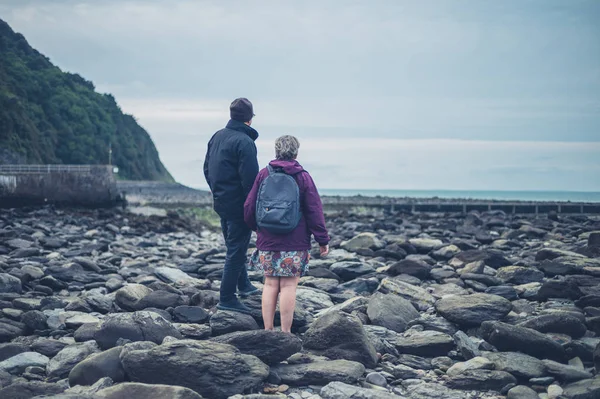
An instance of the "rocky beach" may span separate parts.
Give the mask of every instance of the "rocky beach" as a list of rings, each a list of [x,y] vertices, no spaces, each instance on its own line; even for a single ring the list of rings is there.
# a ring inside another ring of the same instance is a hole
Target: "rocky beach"
[[[252,316],[215,310],[225,251],[219,230],[170,210],[163,216],[142,216],[120,209],[89,210],[44,208],[0,209],[0,398],[175,398],[408,399],[541,398],[600,399],[600,216],[543,214],[519,217],[499,211],[446,214],[394,212],[329,212],[328,225],[333,239],[331,256],[321,260],[315,250],[309,275],[301,279],[292,334],[262,330],[259,296],[244,300],[255,312]],[[251,278],[260,287],[261,275],[252,271]]]

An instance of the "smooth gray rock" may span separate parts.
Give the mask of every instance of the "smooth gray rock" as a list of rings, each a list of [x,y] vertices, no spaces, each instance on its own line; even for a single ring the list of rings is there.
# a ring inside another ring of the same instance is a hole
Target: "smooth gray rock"
[[[70,386],[81,385],[92,385],[102,378],[109,377],[113,382],[117,383],[125,381],[125,374],[120,361],[120,355],[122,351],[123,347],[116,347],[106,351],[92,355],[76,365],[69,374],[69,382]]]
[[[253,331],[234,332],[210,339],[212,341],[232,345],[238,349],[244,354],[253,355],[257,357],[266,364],[271,365],[279,363],[302,349],[302,341],[295,335],[278,331],[257,330]]]
[[[117,341],[122,338],[132,341],[151,341],[157,343],[161,343],[165,337],[170,336],[181,339],[182,337],[181,333],[169,322],[157,313],[145,311],[130,313],[122,313],[109,315],[103,320],[94,334],[94,338],[100,347],[105,350],[117,346]]]
[[[252,316],[238,312],[222,311],[217,311],[210,319],[210,325],[213,336],[217,336],[239,331],[259,330],[258,324]]]
[[[22,294],[22,287],[21,280],[18,278],[6,273],[0,273],[0,293],[9,293]]]
[[[435,305],[438,313],[448,320],[463,326],[479,326],[483,321],[498,320],[502,319],[512,310],[512,303],[501,296],[480,293],[471,295],[457,296],[452,296],[440,299]]]
[[[543,333],[556,333],[569,335],[573,338],[579,338],[585,335],[587,328],[581,319],[567,312],[556,312],[554,313],[541,315],[518,324],[520,326],[530,328]]]
[[[315,320],[303,337],[304,348],[332,359],[345,359],[359,362],[368,367],[374,367],[378,361],[376,349],[369,340],[361,322],[358,317],[341,311],[327,313]]]
[[[500,391],[509,384],[517,384],[517,379],[509,373],[503,371],[489,370],[468,370],[461,374],[451,377],[448,381],[448,386],[455,389],[474,390],[487,390]]]
[[[137,304],[146,296],[153,292],[153,290],[145,285],[137,284],[129,284],[116,291],[115,298],[115,303],[121,308],[128,311],[132,311],[143,310]]]
[[[544,277],[544,273],[541,271],[533,267],[517,266],[507,266],[499,269],[496,276],[505,282],[509,284],[519,285],[526,284],[534,282],[541,282]]]
[[[540,398],[537,392],[532,389],[528,387],[523,385],[519,385],[514,387],[509,390],[507,395],[507,399],[538,399]]]
[[[129,350],[122,354],[121,359],[123,367],[129,379],[134,382],[166,384],[187,387],[208,398],[225,399],[233,395],[242,393],[247,390],[257,388],[269,376],[269,368],[257,358],[253,356],[241,354],[239,350],[230,345],[207,341],[177,340],[148,349],[136,350]]]
[[[589,379],[576,382],[568,385],[564,387],[563,394],[565,398],[570,399],[596,399],[600,397],[600,376],[598,376],[593,379]]]
[[[320,396],[324,399],[398,399],[399,397],[391,393],[349,385],[339,381],[335,381],[328,384],[320,390]]]
[[[50,359],[46,356],[43,355],[36,352],[25,352],[16,355],[10,358],[0,362],[0,370],[8,372],[14,374],[20,374],[24,372],[26,368],[32,366],[41,367],[45,368],[48,363]]]
[[[545,367],[540,359],[518,352],[487,352],[482,355],[490,360],[494,365],[496,370],[505,371],[519,378],[525,379],[538,378],[546,375]]]
[[[99,352],[99,349],[97,345],[94,341],[88,341],[88,342],[75,344],[68,346],[63,349],[47,363],[47,373],[49,377],[59,379],[66,378],[74,367],[90,355]]]
[[[493,345],[499,350],[504,351],[515,351],[522,352],[541,359],[548,358],[552,360],[563,361],[566,356],[565,351],[561,344],[553,340],[544,334],[534,330],[523,327],[506,324],[507,323],[487,321],[482,324],[480,331],[484,339]]]
[[[148,399],[202,399],[202,396],[190,389],[184,387],[178,386],[154,384],[130,383],[123,383],[101,390],[94,395],[98,399],[135,399],[139,398]]]
[[[292,386],[321,385],[325,385],[333,381],[338,381],[350,384],[356,383],[360,377],[362,377],[365,371],[365,367],[361,364],[357,362],[344,360],[333,360],[331,361],[325,361],[303,364],[281,364],[271,368],[271,372],[275,374],[280,378],[282,383]]]
[[[471,340],[471,338],[461,331],[457,331],[453,337],[456,344],[458,350],[465,359],[467,360],[481,355],[481,351],[478,348],[476,344]]]
[[[456,346],[452,337],[443,333],[435,331],[424,331],[422,332],[415,332],[408,336],[398,337],[394,343],[400,353],[429,357],[444,356]]]
[[[15,399],[30,399],[37,396],[52,395],[62,393],[65,389],[57,384],[46,383],[44,382],[32,381],[34,382],[17,382],[9,386],[0,389],[0,398]]]
[[[582,380],[589,379],[593,377],[593,375],[583,369],[578,368],[574,366],[562,364],[554,361],[548,360],[543,360],[542,362],[546,370],[547,374],[554,376],[557,380],[565,382],[574,382]]]
[[[372,324],[384,327],[397,332],[402,332],[406,330],[408,323],[420,317],[419,313],[409,301],[394,294],[386,294],[376,293],[370,298],[367,310],[367,314]]]

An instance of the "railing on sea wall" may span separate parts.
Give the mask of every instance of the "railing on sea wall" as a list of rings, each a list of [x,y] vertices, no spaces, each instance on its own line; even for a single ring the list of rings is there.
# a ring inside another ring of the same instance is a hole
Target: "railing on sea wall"
[[[38,174],[63,172],[74,173],[90,173],[92,169],[104,166],[105,165],[63,165],[54,164],[50,165],[0,165],[0,173],[13,174]]]

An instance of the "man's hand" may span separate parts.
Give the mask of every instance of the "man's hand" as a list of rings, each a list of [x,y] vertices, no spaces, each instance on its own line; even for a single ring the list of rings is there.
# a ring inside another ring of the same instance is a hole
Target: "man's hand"
[[[320,246],[320,257],[322,258],[327,257],[327,256],[329,253],[329,245],[324,245],[326,246]]]

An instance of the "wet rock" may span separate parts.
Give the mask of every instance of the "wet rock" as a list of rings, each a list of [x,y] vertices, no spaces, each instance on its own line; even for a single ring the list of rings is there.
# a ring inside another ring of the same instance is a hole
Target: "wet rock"
[[[9,386],[0,389],[0,398],[21,399],[28,399],[39,396],[48,395],[52,395],[61,393],[66,389],[56,384],[35,381],[33,382],[17,382]]]
[[[272,365],[282,362],[295,353],[299,352],[302,348],[302,341],[294,335],[278,331],[256,330],[252,331],[234,332],[211,339],[212,341],[231,345],[239,349],[241,353],[255,356],[268,365]]]
[[[67,346],[48,362],[47,369],[48,377],[58,379],[66,378],[74,367],[90,355],[99,351],[98,347],[95,342],[90,341],[84,343]]]
[[[101,390],[94,395],[99,399],[119,399],[128,398],[135,399],[139,398],[150,399],[161,399],[165,398],[174,399],[202,399],[202,396],[190,389],[185,387],[168,385],[154,384],[128,383],[123,383]]]
[[[487,352],[482,355],[492,362],[496,370],[505,371],[519,378],[526,379],[539,378],[546,375],[546,370],[541,360],[523,353],[515,352]]]
[[[48,357],[38,353],[34,352],[23,352],[0,362],[0,370],[8,372],[14,374],[22,374],[26,368],[34,366],[37,367],[43,367],[45,368],[49,361]]]
[[[600,377],[597,376],[596,378],[579,381],[568,385],[564,387],[563,394],[565,398],[570,399],[595,399],[600,397]]]
[[[539,301],[545,301],[552,298],[579,299],[583,294],[580,289],[578,285],[574,281],[565,279],[563,280],[549,280],[544,283],[539,290],[537,294]]]
[[[470,370],[450,378],[448,381],[448,386],[455,389],[476,390],[489,390],[500,391],[509,384],[516,384],[517,382],[516,378],[507,372],[492,370]]]
[[[559,363],[554,361],[548,360],[544,360],[542,361],[547,373],[555,377],[557,380],[567,382],[575,382],[581,380],[588,379],[592,378],[592,374],[582,369],[572,366]]]
[[[361,363],[344,360],[334,360],[332,361],[325,361],[302,364],[281,364],[271,368],[271,372],[275,374],[281,379],[282,383],[292,386],[319,385],[325,385],[333,381],[337,381],[352,384],[356,383],[360,377],[364,374],[365,368]]]
[[[108,377],[115,383],[125,381],[125,374],[121,364],[120,357],[123,347],[116,347],[106,351],[92,355],[79,363],[71,370],[68,377],[70,386],[81,385],[92,385],[102,378]]]
[[[176,321],[183,323],[204,323],[209,321],[210,317],[209,313],[203,309],[197,306],[190,306],[185,305],[176,307],[173,311],[173,314]]]
[[[4,344],[0,344],[0,362],[10,358],[21,353],[30,351],[27,345],[20,343],[6,343]]]
[[[443,298],[436,302],[436,309],[440,315],[452,322],[466,326],[479,326],[482,322],[492,320],[499,320],[505,317],[509,313],[512,308],[510,301],[496,295],[482,294],[471,294],[473,295],[453,296]]]
[[[524,284],[535,282],[541,282],[544,277],[544,273],[532,267],[516,266],[509,266],[498,269],[497,277],[501,279],[505,282],[511,284],[519,285]]]
[[[176,385],[189,388],[206,397],[218,399],[225,399],[231,396],[257,387],[268,377],[269,371],[267,366],[254,356],[241,354],[237,349],[232,346],[213,342],[184,340],[180,340],[159,345],[151,349],[129,351],[122,356],[122,364],[129,379],[134,382]]]
[[[429,357],[444,356],[456,346],[452,337],[446,334],[435,331],[424,331],[422,332],[415,332],[402,337],[398,337],[394,343],[400,353]]]
[[[380,293],[376,293],[370,298],[367,310],[367,314],[372,324],[385,327],[396,332],[404,332],[411,321],[416,319],[420,316],[418,312],[409,301],[394,294],[389,294],[385,295]]]
[[[113,347],[117,345],[117,341],[122,338],[131,341],[151,341],[160,344],[165,337],[170,336],[177,338],[183,338],[179,332],[172,324],[156,313],[144,311],[139,312],[114,314],[107,316],[98,327],[94,334],[94,338],[100,347],[105,350]]]
[[[304,348],[332,359],[343,359],[361,362],[368,367],[374,367],[377,362],[377,354],[373,345],[369,340],[360,320],[355,316],[341,311],[325,313],[316,320],[315,320],[303,337]]]
[[[487,321],[482,323],[481,330],[484,339],[500,350],[505,351],[519,351],[541,359],[548,358],[554,360],[561,361],[565,359],[565,352],[561,344],[553,340],[544,334],[528,328],[518,326],[514,326],[504,323]]]
[[[556,333],[565,334],[575,338],[579,338],[585,335],[587,328],[581,319],[566,312],[555,312],[557,313],[547,314],[535,317],[519,324],[519,326],[530,328],[543,333]]]
[[[507,395],[507,399],[539,399],[538,393],[532,389],[528,387],[523,385],[518,386],[514,387],[509,390]]]
[[[427,263],[419,260],[413,259],[405,259],[393,264],[388,270],[388,274],[395,276],[403,274],[410,275],[416,277],[420,279],[426,279],[429,275],[433,267]]]
[[[252,316],[236,312],[222,311],[217,311],[210,319],[210,326],[212,330],[212,334],[215,336],[226,334],[238,331],[258,330],[259,328],[258,324]]]
[[[399,397],[391,393],[370,389],[357,387],[343,383],[343,382],[336,381],[328,384],[320,390],[320,396],[324,399],[396,399]]]
[[[331,265],[330,270],[338,276],[344,281],[349,281],[368,274],[374,273],[375,269],[371,266],[360,262],[345,261],[343,262],[338,262]]]
[[[9,293],[22,294],[22,289],[21,280],[9,274],[5,273],[0,273],[0,293]]]

